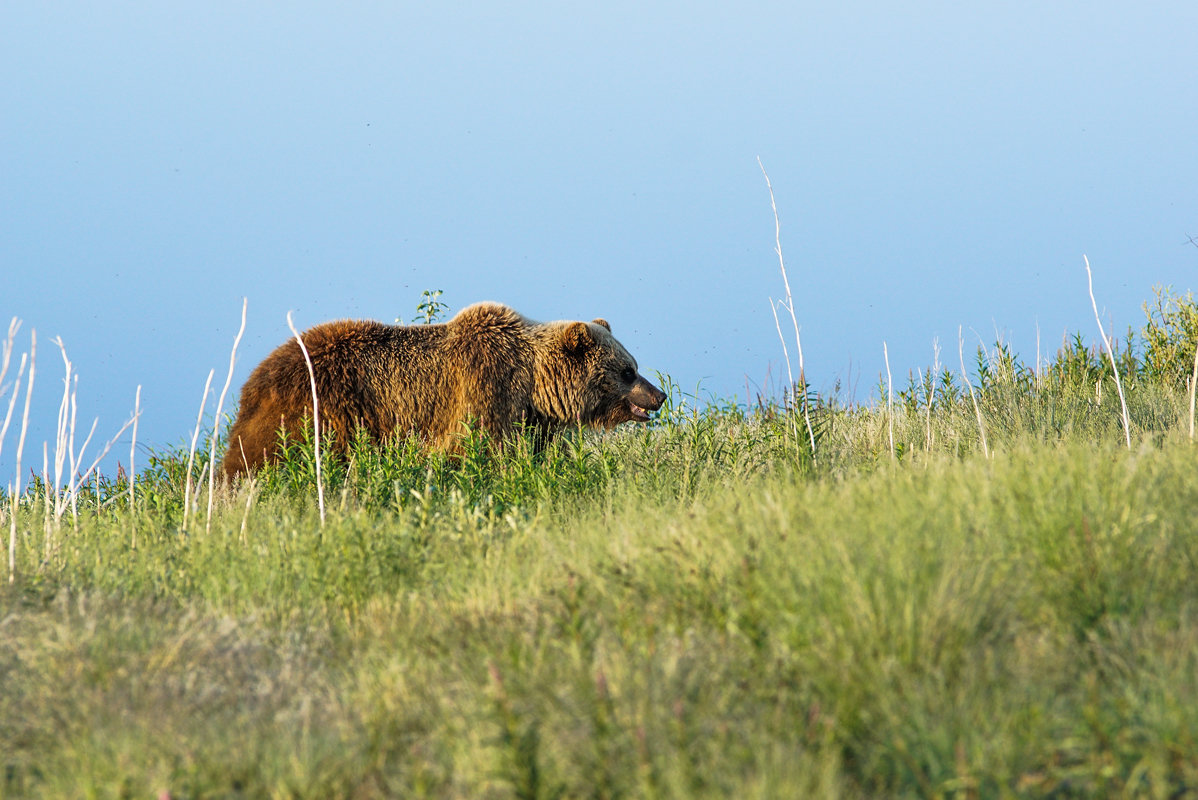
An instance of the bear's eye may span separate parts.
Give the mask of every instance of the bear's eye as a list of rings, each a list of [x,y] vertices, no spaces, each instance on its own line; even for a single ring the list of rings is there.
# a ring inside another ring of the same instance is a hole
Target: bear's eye
[[[622,380],[628,383],[634,382],[636,375],[636,373],[634,369],[630,367],[626,367],[621,373]]]

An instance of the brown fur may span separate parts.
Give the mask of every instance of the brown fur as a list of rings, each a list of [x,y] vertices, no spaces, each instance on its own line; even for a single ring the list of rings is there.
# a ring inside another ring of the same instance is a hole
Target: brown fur
[[[611,334],[607,321],[535,323],[502,304],[482,303],[466,308],[445,324],[393,326],[371,321],[336,321],[317,326],[302,334],[315,374],[322,431],[333,431],[335,442],[343,447],[361,426],[378,442],[396,435],[417,434],[432,449],[453,449],[465,423],[472,421],[500,442],[521,425],[530,426],[540,444],[569,424],[612,427],[623,422],[648,420],[647,410],[659,409],[666,395],[636,372],[636,362]],[[295,339],[277,348],[253,371],[242,390],[238,417],[231,431],[223,469],[229,480],[278,457],[280,430],[296,432],[313,411],[308,369]]]

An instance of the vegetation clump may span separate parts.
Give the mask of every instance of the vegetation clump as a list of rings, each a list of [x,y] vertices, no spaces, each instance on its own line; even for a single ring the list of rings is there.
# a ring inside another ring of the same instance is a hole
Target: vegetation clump
[[[970,376],[937,367],[913,374],[890,402],[857,407],[801,388],[784,402],[698,403],[665,380],[670,397],[653,426],[602,433],[575,431],[540,452],[518,435],[499,448],[474,430],[459,456],[428,454],[410,439],[382,448],[363,437],[323,463],[328,520],[317,518],[312,443],[293,436],[284,459],[203,511],[184,447],[155,452],[137,476],[131,504],[127,475],[96,476],[77,492],[78,516],[52,514],[60,490],[39,480],[18,499],[15,583],[0,591],[0,795],[19,797],[569,797],[1186,796],[1198,790],[1198,548],[1192,510],[1198,506],[1198,450],[1189,433],[1195,302],[1163,293],[1138,338],[1126,336],[1112,362],[1077,336],[1045,363],[1026,364],[1002,345],[978,349]],[[1112,369],[1119,368],[1126,394],[1132,447],[1126,447]],[[207,470],[209,454],[196,453],[195,475]]]

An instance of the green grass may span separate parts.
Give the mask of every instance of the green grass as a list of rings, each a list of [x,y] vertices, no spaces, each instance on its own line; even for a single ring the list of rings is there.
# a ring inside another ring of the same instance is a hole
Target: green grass
[[[1198,446],[1188,440],[1188,394],[1177,383],[1127,377],[1134,447],[1125,448],[1113,385],[1092,352],[1070,373],[1066,352],[1040,380],[1013,360],[991,355],[978,382],[991,457],[985,458],[968,392],[938,386],[929,444],[926,392],[910,385],[894,409],[896,453],[890,451],[887,408],[815,403],[813,458],[802,416],[783,407],[687,409],[672,398],[657,426],[567,437],[542,455],[517,444],[498,454],[476,440],[459,461],[426,456],[406,442],[383,451],[358,442],[347,459],[326,462],[328,521],[321,527],[313,498],[311,452],[298,442],[291,460],[180,529],[185,452],[161,452],[139,479],[137,509],[128,509],[123,479],[99,484],[83,498],[79,522],[46,526],[39,486],[18,511],[18,582],[0,592],[0,797],[712,797],[1172,797],[1198,794]]]

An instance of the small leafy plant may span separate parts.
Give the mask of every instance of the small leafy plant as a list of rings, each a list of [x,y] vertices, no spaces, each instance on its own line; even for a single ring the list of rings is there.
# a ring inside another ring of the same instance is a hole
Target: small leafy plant
[[[1147,379],[1165,382],[1178,386],[1184,385],[1191,374],[1195,350],[1198,346],[1198,305],[1190,291],[1183,296],[1175,294],[1171,287],[1158,286],[1153,288],[1155,297],[1151,305],[1146,302],[1144,308],[1147,319],[1143,332],[1145,351],[1143,367]]]
[[[447,303],[440,301],[443,292],[440,288],[433,290],[424,290],[421,295],[421,300],[416,309],[416,315],[413,319],[411,324],[433,324],[443,317],[450,307]],[[394,321],[397,325],[405,324],[402,316],[397,316]]]
[[[417,320],[422,324],[432,324],[442,317],[449,308],[448,304],[441,301],[442,290],[441,289],[422,291],[422,299],[417,308]]]

